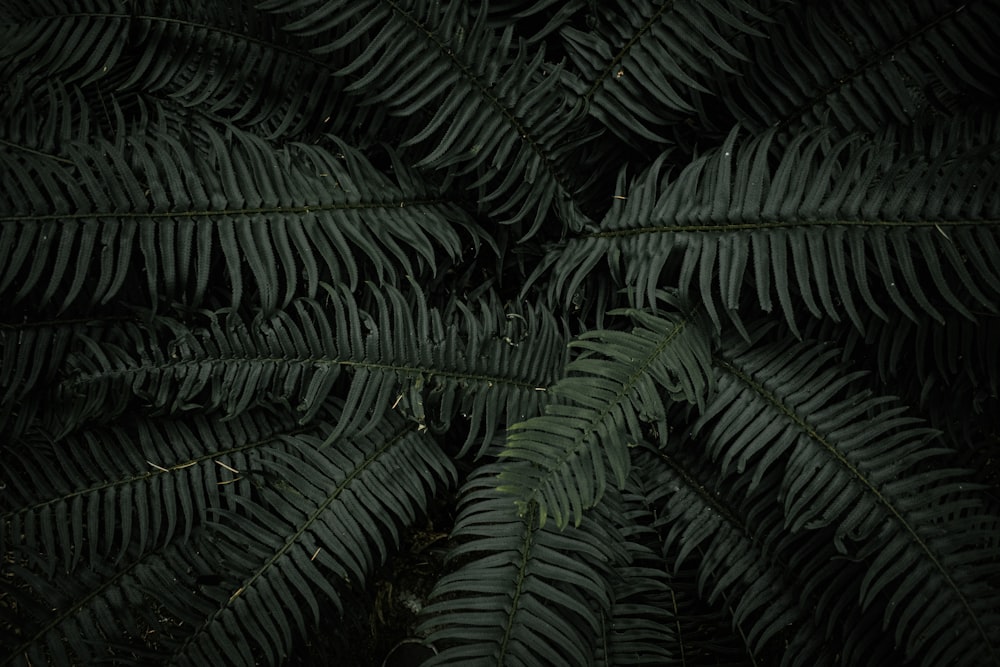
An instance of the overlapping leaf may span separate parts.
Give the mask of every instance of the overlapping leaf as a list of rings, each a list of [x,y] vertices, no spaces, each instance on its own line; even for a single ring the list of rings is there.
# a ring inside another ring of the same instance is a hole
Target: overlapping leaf
[[[477,204],[499,219],[518,226],[525,238],[538,232],[552,210],[561,217],[561,228],[578,225],[581,218],[572,201],[584,183],[573,182],[563,164],[577,139],[575,125],[580,109],[562,93],[556,67],[546,62],[542,48],[532,50],[523,43],[515,44],[512,27],[497,34],[486,26],[486,11],[472,11],[463,3],[438,4],[422,0],[403,1],[381,0],[322,2],[315,0],[270,0],[259,5],[263,9],[299,17],[286,23],[285,28],[300,36],[333,30],[341,35],[312,51],[324,55],[357,45],[364,46],[359,56],[337,74],[354,78],[346,90],[357,94],[364,105],[379,105],[396,115],[426,114],[427,123],[403,142],[418,147],[415,165],[447,169],[456,174],[469,176],[478,191]]]
[[[361,309],[347,289],[327,287],[323,301],[298,300],[272,318],[248,322],[231,312],[212,314],[202,326],[159,317],[150,325],[132,324],[119,328],[117,336],[101,343],[83,338],[84,347],[70,359],[70,369],[56,390],[64,405],[52,429],[63,434],[91,417],[110,418],[142,403],[145,409],[169,414],[193,410],[215,412],[219,418],[231,418],[257,406],[280,406],[297,414],[302,424],[311,420],[329,395],[341,395],[346,402],[345,417],[338,422],[338,435],[372,429],[386,413],[399,410],[422,427],[441,431],[460,418],[469,420],[464,452],[478,442],[487,443],[504,423],[537,413],[547,398],[547,389],[561,371],[565,342],[552,317],[529,311],[517,315],[522,333],[506,334],[508,318],[464,309],[445,312],[427,308],[421,297],[413,305],[399,292],[388,287],[378,294],[370,313]],[[348,380],[336,385],[346,370]]]
[[[522,507],[537,506],[542,524],[550,515],[558,525],[579,524],[586,510],[600,501],[609,480],[621,487],[629,471],[629,449],[652,432],[663,442],[667,433],[665,396],[702,404],[712,387],[710,337],[699,317],[675,312],[657,315],[638,310],[625,311],[634,326],[629,332],[607,330],[586,332],[570,345],[586,352],[567,364],[566,375],[550,390],[556,399],[546,407],[544,414],[509,426],[506,449],[500,455],[513,463],[500,475],[501,487],[515,495]]]
[[[454,572],[443,577],[432,592],[432,602],[424,611],[420,631],[429,643],[443,647],[428,664],[542,664],[546,665],[589,664],[591,659],[587,651],[593,636],[601,632],[601,615],[611,609],[610,566],[628,560],[610,519],[595,510],[578,526],[560,530],[551,523],[540,527],[537,508],[531,507],[519,513],[509,497],[495,489],[497,464],[482,466],[463,489],[461,510],[453,532],[460,545],[451,550],[448,558],[465,562]]]
[[[746,473],[748,498],[777,499],[782,507],[784,529],[792,535],[829,528],[831,543],[841,555],[866,563],[856,600],[864,610],[876,605],[908,659],[918,659],[924,665],[952,664],[975,665],[997,660],[997,613],[1000,592],[989,580],[1000,550],[996,540],[997,518],[987,513],[965,471],[946,466],[943,449],[930,440],[931,433],[889,398],[848,392],[855,375],[834,360],[838,351],[788,340],[765,344],[762,330],[753,332],[756,344],[732,341],[718,354],[719,390],[693,429],[723,476]]]

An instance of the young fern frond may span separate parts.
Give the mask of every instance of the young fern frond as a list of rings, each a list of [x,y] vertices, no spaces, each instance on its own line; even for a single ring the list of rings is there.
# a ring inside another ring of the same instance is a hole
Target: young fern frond
[[[701,405],[712,389],[710,336],[700,316],[676,312],[656,314],[632,309],[616,313],[630,316],[634,328],[630,331],[590,331],[569,345],[586,351],[567,365],[566,376],[551,388],[554,399],[540,416],[509,426],[507,446],[500,456],[515,463],[500,473],[501,488],[513,494],[522,508],[537,506],[542,525],[550,515],[559,526],[579,525],[587,510],[595,505],[604,494],[609,477],[621,489],[629,472],[629,448],[642,441],[649,432],[657,433],[660,441],[666,441],[667,427],[663,395]]]
[[[443,577],[432,592],[432,602],[424,611],[421,629],[431,643],[446,646],[428,664],[482,663],[499,664],[589,664],[587,648],[600,630],[602,614],[611,610],[610,567],[628,559],[615,532],[614,511],[592,511],[579,526],[560,530],[551,523],[541,527],[537,507],[518,512],[508,496],[496,490],[496,475],[502,468],[491,463],[481,467],[463,488],[461,509],[453,531],[459,542],[448,554],[449,560],[466,560],[455,572]]]

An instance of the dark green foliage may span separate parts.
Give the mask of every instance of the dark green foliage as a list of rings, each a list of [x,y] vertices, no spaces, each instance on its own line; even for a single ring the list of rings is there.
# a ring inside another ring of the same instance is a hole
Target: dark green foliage
[[[209,665],[301,664],[310,633],[323,634],[324,664],[381,664],[387,653],[358,655],[358,603],[379,597],[380,577],[420,554],[414,540],[430,514],[454,518],[429,599],[399,598],[417,618],[406,630],[436,665],[1000,665],[1000,4],[995,0],[844,1],[768,0],[580,1],[281,0],[211,3],[140,0],[0,2],[0,665],[156,664]]]

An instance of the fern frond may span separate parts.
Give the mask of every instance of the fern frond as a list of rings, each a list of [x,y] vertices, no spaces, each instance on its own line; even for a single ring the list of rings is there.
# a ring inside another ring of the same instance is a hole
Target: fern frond
[[[270,138],[303,136],[324,130],[350,137],[361,122],[377,127],[381,112],[344,105],[346,81],[330,76],[336,66],[307,52],[308,43],[279,29],[267,14],[262,14],[246,3],[227,3],[201,6],[178,2],[106,2],[90,3],[86,8],[71,2],[41,2],[17,8],[12,14],[11,38],[0,49],[0,62],[5,64],[10,77],[30,86],[54,80],[85,88],[99,87],[109,106],[114,101],[125,101],[136,95],[172,100],[184,106],[208,111],[238,126]],[[89,113],[100,114],[105,110],[93,107]]]
[[[28,667],[35,665],[97,664],[104,662],[150,664],[159,656],[140,643],[142,639],[170,631],[169,619],[163,618],[154,600],[143,588],[151,573],[164,572],[160,576],[166,579],[172,576],[171,587],[193,592],[195,579],[190,572],[175,567],[178,548],[139,554],[133,551],[122,561],[113,563],[101,561],[73,573],[49,578],[28,567],[16,563],[4,564],[4,577],[0,578],[0,589],[5,603],[18,612],[14,632],[4,623],[0,623],[0,644],[6,649],[0,657],[2,667]],[[191,595],[191,605],[199,604],[198,595]]]
[[[879,601],[884,624],[892,626],[896,644],[902,646],[908,658],[920,657],[922,664],[978,664],[997,659],[997,611],[1000,595],[989,579],[1000,550],[994,536],[998,520],[986,512],[965,472],[940,464],[946,451],[928,439],[931,434],[886,397],[850,396],[845,391],[857,374],[832,361],[838,351],[786,340],[765,345],[758,330],[755,345],[731,340],[718,355],[719,390],[693,430],[724,476],[744,471],[750,481],[746,494],[778,499],[784,511],[784,527],[794,535],[826,528],[832,529],[831,542],[839,553],[867,563],[857,599],[863,610]]]
[[[329,430],[330,408],[324,405],[317,419],[302,427],[292,415],[251,412],[225,422],[207,419],[199,415],[162,419],[136,417],[110,427],[89,429],[52,443],[37,437],[7,443],[0,451],[7,464],[4,479],[7,489],[0,507],[0,544],[5,554],[26,551],[36,555],[51,577],[57,566],[67,573],[78,571],[81,563],[93,568],[103,562],[118,562],[130,552],[143,553],[178,539],[186,543],[193,529],[207,520],[210,513],[233,505],[236,495],[248,496],[251,488],[245,472],[255,452],[287,439]]]
[[[573,204],[582,183],[573,183],[563,165],[572,146],[579,110],[562,93],[558,68],[545,62],[543,49],[532,51],[523,43],[512,47],[513,29],[496,34],[485,23],[487,13],[481,9],[473,22],[464,3],[435,4],[426,0],[403,1],[381,0],[323,2],[291,0],[271,0],[258,6],[282,14],[294,11],[305,15],[284,25],[296,35],[334,29],[344,34],[312,52],[324,55],[357,45],[364,47],[359,56],[336,73],[340,76],[360,76],[346,87],[366,105],[378,104],[399,117],[425,112],[429,119],[420,130],[404,139],[405,146],[422,146],[414,160],[417,167],[433,167],[469,177],[480,191],[477,201],[488,213],[506,223],[515,224],[523,237],[534,236],[554,209],[563,227],[578,227],[582,216]]]
[[[343,406],[330,404],[307,429],[240,434],[240,427],[255,427],[247,418],[211,429],[200,422],[199,436],[229,430],[234,446],[152,474],[163,481],[159,489],[164,507],[146,507],[146,493],[137,489],[135,499],[143,535],[146,522],[156,523],[161,513],[200,513],[205,495],[234,486],[216,478],[230,475],[214,461],[237,465],[247,492],[230,494],[229,503],[207,508],[215,520],[199,519],[189,541],[174,540],[159,551],[136,556],[144,539],[125,533],[132,518],[131,505],[124,500],[139,479],[106,485],[122,487],[121,529],[114,527],[115,513],[102,514],[102,530],[123,532],[117,541],[127,544],[125,557],[119,556],[112,575],[102,580],[85,568],[67,575],[58,574],[54,582],[72,579],[74,583],[54,586],[26,569],[18,577],[34,590],[26,599],[37,599],[46,609],[36,624],[25,628],[28,639],[17,655],[38,656],[51,649],[54,638],[95,627],[100,631],[77,633],[68,648],[85,659],[87,644],[94,650],[117,644],[143,651],[143,641],[135,626],[155,630],[159,659],[174,665],[253,663],[251,656],[263,654],[275,664],[288,652],[294,635],[304,633],[306,613],[318,614],[318,594],[338,603],[345,586],[361,586],[399,541],[399,531],[424,511],[431,496],[456,480],[452,464],[431,439],[402,417],[387,415],[368,436],[328,443]],[[200,449],[198,440],[175,425],[158,445]],[[166,483],[176,473],[178,480],[176,501]],[[97,558],[92,570],[105,574],[107,559]],[[107,441],[105,457],[114,458],[114,446],[128,443]],[[203,587],[196,582],[202,576],[219,581]],[[115,505],[114,494],[104,497],[103,503]],[[141,450],[131,448],[128,457],[142,456]],[[146,613],[163,620],[151,625]],[[181,493],[192,496],[187,506]]]
[[[748,282],[754,286],[760,306],[770,312],[776,299],[793,330],[798,303],[815,316],[846,317],[862,329],[865,311],[886,319],[886,307],[893,307],[914,320],[920,310],[944,322],[943,306],[972,319],[972,307],[995,311],[1000,288],[1000,197],[996,196],[1000,179],[996,156],[1000,142],[989,127],[975,148],[969,148],[961,126],[936,125],[926,146],[898,145],[891,131],[869,143],[857,137],[831,144],[824,133],[803,133],[778,154],[781,160],[772,168],[773,131],[739,146],[739,128],[733,130],[724,144],[686,167],[675,179],[661,181],[662,162],[656,163],[629,192],[627,202],[616,204],[598,228],[556,250],[554,287],[568,297],[604,257],[615,271],[622,264],[624,284],[636,287],[637,302],[650,299],[663,280],[677,280],[683,296],[695,291],[717,326],[721,327],[720,309],[735,315]]]
[[[630,316],[634,328],[630,331],[587,331],[569,345],[585,352],[567,365],[566,376],[550,389],[555,399],[541,415],[508,427],[507,447],[500,455],[513,463],[500,475],[501,487],[515,495],[522,508],[537,505],[541,524],[551,515],[561,528],[571,521],[578,526],[588,508],[593,507],[603,495],[609,475],[620,489],[629,471],[629,448],[642,440],[651,431],[665,442],[667,428],[663,394],[701,405],[712,388],[710,365],[710,337],[699,317],[677,313],[654,315],[637,309],[616,313]]]
[[[588,31],[566,26],[560,33],[576,72],[565,79],[574,91],[588,102],[588,112],[614,133],[630,144],[670,142],[670,126],[694,115],[696,110],[690,95],[696,91],[708,92],[705,79],[719,71],[735,73],[734,63],[746,57],[732,45],[732,39],[741,34],[763,36],[755,24],[768,19],[755,6],[741,0],[655,2],[644,0],[595,5],[594,26]]]
[[[177,413],[197,408],[231,418],[257,405],[282,405],[296,412],[302,424],[310,421],[327,397],[344,391],[345,417],[339,421],[336,436],[367,431],[389,412],[401,411],[423,428],[442,431],[458,418],[468,419],[468,435],[462,451],[468,451],[476,441],[488,442],[505,421],[537,413],[547,399],[547,388],[561,372],[565,346],[563,335],[552,318],[525,310],[523,333],[511,337],[492,312],[482,315],[467,309],[447,313],[427,307],[420,296],[412,306],[401,293],[387,286],[376,298],[371,313],[362,310],[347,289],[327,287],[324,301],[299,300],[270,319],[248,322],[230,311],[210,315],[205,328],[159,317],[149,326],[135,324],[118,330],[118,337],[101,344],[84,339],[85,348],[71,358],[69,375],[56,388],[66,405],[53,428],[61,434],[93,416],[111,417],[128,409],[138,400],[156,412]],[[334,386],[345,370],[350,378],[345,387]]]
[[[611,522],[598,511],[590,513],[579,526],[560,531],[554,525],[540,526],[536,507],[519,513],[507,495],[496,491],[496,473],[503,469],[495,463],[480,467],[462,490],[460,511],[453,534],[461,542],[447,555],[450,560],[465,561],[456,571],[441,578],[432,593],[432,602],[424,609],[419,631],[428,643],[442,648],[428,664],[480,663],[505,664],[586,665],[592,663],[586,649],[601,630],[600,612],[607,613],[613,603],[609,586],[610,567],[627,559]]]
[[[425,265],[434,270],[442,256],[457,259],[464,251],[459,229],[479,238],[459,209],[405,169],[395,181],[381,174],[357,152],[340,142],[338,155],[314,146],[277,150],[252,135],[233,131],[228,138],[205,123],[196,129],[206,135],[211,152],[202,155],[167,135],[133,137],[121,148],[98,140],[93,145],[73,144],[65,147],[73,168],[28,153],[0,154],[0,178],[11,185],[0,193],[0,293],[17,302],[33,296],[41,306],[53,301],[63,308],[81,299],[105,303],[123,291],[126,281],[146,281],[151,304],[161,297],[187,297],[192,305],[200,302],[210,281],[222,279],[230,285],[233,303],[239,304],[248,282],[265,311],[272,311],[299,293],[315,295],[320,280],[358,284],[360,270],[368,265],[376,278],[395,279]],[[224,257],[224,271],[212,264],[215,252]]]
[[[248,654],[248,646],[259,646],[274,664],[287,654],[293,636],[306,632],[306,612],[318,619],[318,594],[340,605],[339,587],[361,585],[399,542],[399,528],[410,525],[426,508],[430,497],[456,479],[452,464],[431,439],[402,418],[388,416],[367,436],[338,441],[328,447],[330,432],[313,435],[300,434],[258,453],[246,471],[258,492],[254,499],[240,498],[240,512],[223,514],[210,532],[210,543],[201,545],[224,575],[223,589],[207,615],[186,605],[186,595],[164,600],[164,606],[183,622],[182,630],[169,645],[170,665],[225,664],[232,655]]]
[[[1000,72],[995,26],[1000,22],[1000,8],[993,2],[956,3],[945,0],[875,4],[852,0],[835,4],[789,3],[780,20],[762,27],[767,39],[747,41],[734,77],[714,65],[715,77],[708,77],[709,89],[727,102],[727,112],[756,132],[777,126],[792,131],[782,139],[818,124],[836,126],[840,136],[855,131],[874,133],[891,124],[906,126],[922,115],[953,114],[978,98],[995,101]]]

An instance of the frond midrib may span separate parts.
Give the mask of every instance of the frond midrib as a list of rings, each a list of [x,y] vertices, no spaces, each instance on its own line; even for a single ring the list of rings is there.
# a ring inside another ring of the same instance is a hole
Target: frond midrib
[[[75,164],[72,160],[42,151],[35,149],[0,138],[0,145],[23,152],[28,153],[63,163],[71,165]]]
[[[175,211],[160,212],[111,211],[88,213],[78,213],[8,216],[0,216],[0,223],[64,221],[68,219],[75,220],[104,220],[108,218],[144,220],[167,219],[180,217],[199,218],[276,215],[296,215],[320,212],[348,210],[373,210],[384,209],[391,210],[417,206],[436,206],[454,204],[453,200],[442,198],[402,200],[383,202],[350,202],[282,207],[272,207],[233,209]]]
[[[792,221],[768,220],[740,223],[685,225],[647,226],[623,229],[600,230],[576,237],[572,240],[599,238],[612,238],[660,234],[728,232],[739,231],[753,231],[771,229],[847,227],[860,228],[907,228],[984,227],[1000,227],[1000,219],[969,220],[796,220]]]
[[[538,514],[537,507],[532,503],[525,514],[526,520],[523,521],[524,535],[522,541],[519,567],[515,582],[515,589],[501,639],[499,653],[496,664],[501,667],[506,664],[505,659],[515,623],[515,617],[518,609],[520,597],[523,591],[526,579],[526,572],[533,540],[534,533],[537,529],[535,524]]]
[[[967,598],[953,578],[914,527],[892,503],[869,480],[864,474],[806,421],[779,398],[729,360],[715,356],[715,361],[721,368],[735,377],[800,428],[805,435],[817,443],[859,482],[867,493],[871,494],[888,512],[889,516],[899,524],[905,533],[944,580],[953,594],[960,602],[967,615],[988,648],[993,661],[998,663],[998,657],[989,636]]]
[[[287,365],[298,364],[306,367],[327,366],[339,366],[343,368],[372,370],[387,373],[392,372],[408,376],[424,375],[428,378],[444,378],[459,382],[474,382],[492,387],[498,385],[533,391],[548,391],[544,382],[534,383],[517,380],[509,377],[454,371],[435,366],[422,366],[383,363],[325,357],[295,357],[237,356],[231,356],[171,361],[159,364],[150,363],[122,368],[104,369],[94,372],[79,372],[72,377],[61,382],[60,387],[71,389],[100,381],[107,377],[121,377],[136,373],[155,371],[162,373],[171,369],[219,364],[230,362]]]

